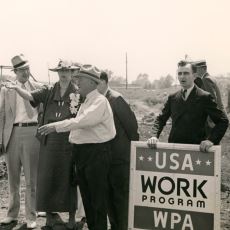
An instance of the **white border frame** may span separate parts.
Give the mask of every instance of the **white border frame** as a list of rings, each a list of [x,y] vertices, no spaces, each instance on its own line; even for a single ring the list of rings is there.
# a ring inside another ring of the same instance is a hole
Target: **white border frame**
[[[214,146],[210,148],[209,152],[215,152],[214,157],[214,174],[216,178],[216,209],[214,215],[214,229],[212,230],[220,230],[220,208],[221,200],[220,191],[221,185],[220,187],[221,179],[221,147],[219,144],[218,146]],[[133,196],[133,192],[131,192],[135,189],[133,188],[134,180],[134,172],[136,164],[136,149],[137,147],[141,147],[148,148],[147,143],[148,142],[133,141],[131,142],[130,173],[129,198],[129,209],[128,218],[129,216],[128,223],[128,230],[140,230],[142,229],[133,228],[132,226],[134,225],[133,220],[134,213]],[[161,148],[175,150],[173,149],[180,150],[185,150],[200,151],[200,147],[199,145],[187,144],[182,144],[168,143],[158,142],[157,144],[157,148]]]

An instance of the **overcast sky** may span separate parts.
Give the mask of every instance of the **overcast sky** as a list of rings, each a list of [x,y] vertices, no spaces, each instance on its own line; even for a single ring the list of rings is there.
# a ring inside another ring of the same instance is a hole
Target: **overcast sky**
[[[170,73],[175,76],[177,62],[187,54],[193,59],[206,59],[210,74],[217,74],[230,72],[230,0],[224,0],[19,0],[2,0],[0,15],[0,65],[11,65],[10,59],[21,52],[29,59],[32,73],[36,78],[42,81],[48,81],[48,75],[47,66],[54,67],[60,58],[73,60],[82,63],[93,64],[102,69],[110,69],[117,75],[125,76],[125,53],[128,53],[128,75],[129,81],[135,80],[139,73],[149,73],[150,81]],[[55,82],[58,78],[55,73],[51,73],[51,80]]]

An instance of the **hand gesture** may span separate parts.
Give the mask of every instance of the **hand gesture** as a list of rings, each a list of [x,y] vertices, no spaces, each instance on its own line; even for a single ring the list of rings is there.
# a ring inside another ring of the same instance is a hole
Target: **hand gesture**
[[[8,81],[4,83],[4,86],[7,88],[11,89],[15,89],[19,86],[16,84],[17,83],[9,80]]]
[[[38,127],[38,132],[42,135],[48,135],[50,133],[56,132],[55,126],[51,123],[40,127],[39,129]]]

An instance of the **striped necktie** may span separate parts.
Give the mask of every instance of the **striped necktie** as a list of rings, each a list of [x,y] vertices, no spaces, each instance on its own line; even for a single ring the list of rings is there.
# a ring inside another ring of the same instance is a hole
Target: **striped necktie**
[[[186,97],[187,89],[184,89],[182,92],[182,96],[185,101],[186,99]]]

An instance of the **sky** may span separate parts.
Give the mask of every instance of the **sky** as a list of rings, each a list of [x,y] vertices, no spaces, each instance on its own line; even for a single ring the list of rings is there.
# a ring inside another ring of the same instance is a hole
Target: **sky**
[[[92,64],[101,69],[109,69],[117,76],[125,76],[125,57],[127,52],[128,64],[128,81],[130,82],[136,79],[137,75],[141,73],[147,73],[151,81],[167,74],[176,75],[176,66],[178,61],[184,58],[187,53],[192,60],[206,59],[210,74],[214,75],[230,73],[230,0],[224,0],[94,0],[0,0],[1,4],[0,23],[0,65],[11,65],[11,58],[18,54],[22,53],[29,59],[32,74],[38,81],[48,81],[48,67],[55,67],[60,59],[70,60],[86,64]],[[51,81],[58,81],[57,73],[50,72]]]

